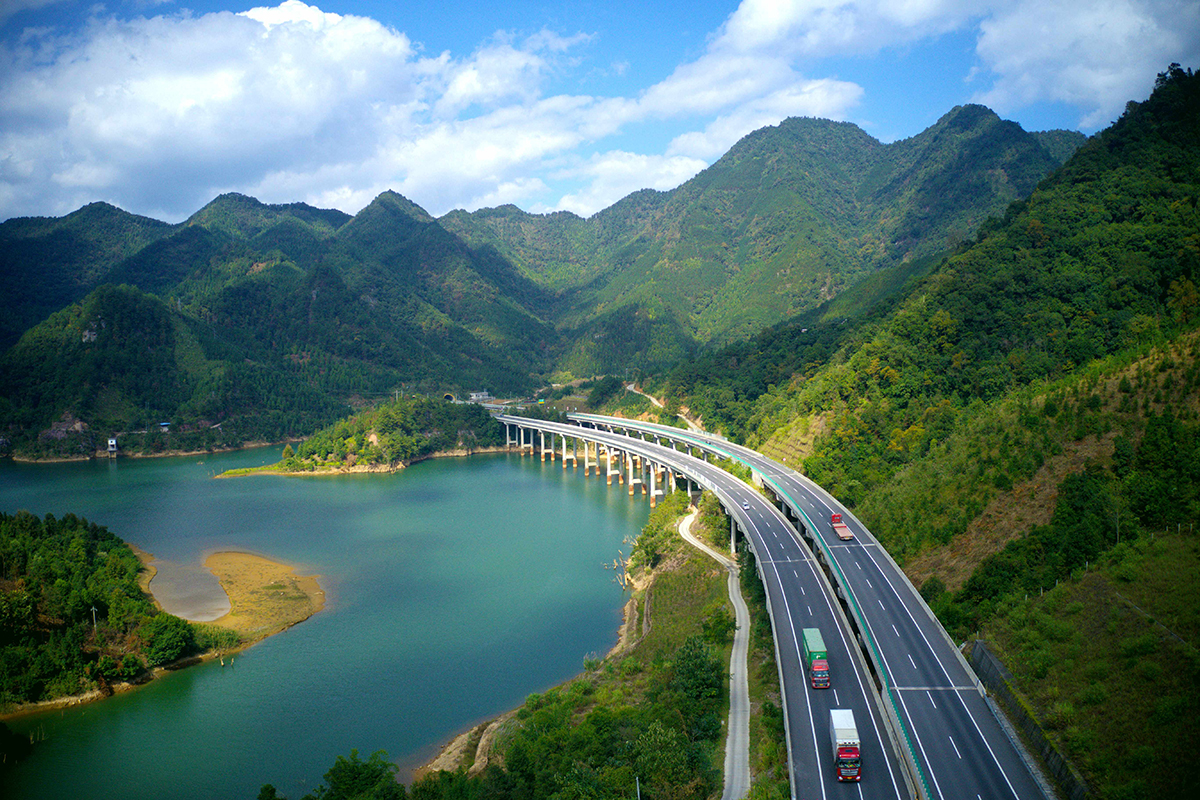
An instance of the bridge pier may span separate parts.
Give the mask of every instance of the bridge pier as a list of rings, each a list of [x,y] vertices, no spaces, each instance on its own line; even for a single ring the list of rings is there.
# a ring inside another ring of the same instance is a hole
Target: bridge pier
[[[650,464],[650,505],[652,509],[656,507],[658,497],[663,496],[664,492],[659,489],[658,478],[659,467],[655,464]]]
[[[630,496],[634,495],[638,485],[643,483],[642,479],[641,466],[638,462],[638,457],[627,454],[628,462],[628,492]],[[637,471],[635,476],[635,467]]]

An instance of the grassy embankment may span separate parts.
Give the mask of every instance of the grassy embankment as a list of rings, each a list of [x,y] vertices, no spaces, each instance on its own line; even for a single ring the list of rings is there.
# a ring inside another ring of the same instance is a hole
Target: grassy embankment
[[[1121,545],[1088,571],[1038,597],[1010,598],[980,632],[1011,670],[1034,715],[1101,797],[1118,799],[1148,797],[1200,797],[1200,765],[1193,756],[1200,746],[1200,701],[1195,690],[1200,684],[1200,604],[1200,544],[1195,533],[1186,531],[1145,537]]]

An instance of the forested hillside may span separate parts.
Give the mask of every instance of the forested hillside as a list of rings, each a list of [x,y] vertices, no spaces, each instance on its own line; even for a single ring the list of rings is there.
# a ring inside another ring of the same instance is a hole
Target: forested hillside
[[[245,472],[273,471],[306,472],[355,468],[396,469],[435,453],[461,452],[466,453],[505,445],[503,427],[482,407],[475,404],[460,404],[420,397],[404,397],[358,413],[317,431],[296,447],[286,445],[279,463]]]
[[[1121,119],[1078,151],[1066,165],[950,257],[896,278],[899,294],[863,292],[881,302],[853,303],[853,291],[800,321],[676,369],[658,387],[705,421],[799,468],[850,506],[905,568],[952,635],[960,641],[982,631],[994,636],[1045,727],[1102,797],[1187,796],[1200,784],[1190,753],[1196,737],[1172,733],[1197,711],[1194,687],[1199,675],[1192,615],[1177,610],[1200,607],[1194,526],[1200,521],[1200,351],[1196,329],[1200,262],[1200,77],[1173,64],[1144,103],[1130,103]],[[1139,588],[1155,578],[1153,563],[1173,571],[1156,593]],[[1121,695],[1120,714],[1104,700]]]
[[[570,303],[562,322],[574,331],[561,365],[576,375],[638,367],[660,370],[702,346],[742,339],[832,297],[876,271],[944,250],[971,236],[982,221],[1032,190],[1084,137],[1066,132],[1040,138],[978,106],[954,108],[930,129],[910,139],[885,146],[852,124],[813,119],[790,119],[746,136],[715,164],[673,191],[638,191],[585,221],[567,214],[535,216],[510,208],[448,214],[441,223],[475,245],[495,247],[532,279],[565,292]]]
[[[113,266],[170,231],[172,227],[166,223],[130,214],[105,203],[96,202],[62,218],[30,218],[9,220],[0,225],[0,291],[5,299],[5,312],[0,318],[0,352],[14,344],[22,333],[52,313],[81,298],[102,281]]]

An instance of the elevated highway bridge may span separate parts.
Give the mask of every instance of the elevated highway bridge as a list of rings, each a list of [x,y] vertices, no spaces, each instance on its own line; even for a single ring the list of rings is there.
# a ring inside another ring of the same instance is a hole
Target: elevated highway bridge
[[[746,465],[830,578],[863,651],[870,662],[888,720],[919,797],[943,800],[970,798],[985,800],[1039,798],[1053,796],[1021,746],[1015,740],[959,651],[905,575],[867,528],[825,490],[797,472],[753,450],[701,431],[687,431],[659,424],[576,413],[568,417],[577,424],[731,460]],[[840,513],[854,537],[849,542],[836,537],[829,520],[833,513]]]
[[[857,798],[910,798],[912,793],[871,674],[832,587],[810,550],[796,537],[793,526],[783,513],[754,488],[716,465],[663,444],[595,428],[503,415],[496,417],[508,428],[509,444],[544,460],[565,458],[564,469],[573,463],[613,484],[625,486],[631,494],[660,495],[676,485],[694,494],[704,488],[715,494],[731,519],[731,540],[743,536],[753,552],[766,592],[780,676],[793,797],[831,800],[852,794]],[[853,709],[861,736],[865,779],[856,785],[839,783],[834,775],[828,712],[835,707]],[[801,650],[801,629],[818,626],[824,634],[833,679],[831,688],[816,690],[809,688]]]

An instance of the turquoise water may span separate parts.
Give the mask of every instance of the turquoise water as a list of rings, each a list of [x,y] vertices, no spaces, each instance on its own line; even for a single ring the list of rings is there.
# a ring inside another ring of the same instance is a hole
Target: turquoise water
[[[274,448],[214,456],[35,466],[0,462],[0,511],[84,515],[160,559],[162,587],[174,586],[176,610],[213,606],[213,591],[199,566],[209,552],[231,549],[253,552],[297,566],[301,574],[320,574],[328,606],[314,617],[237,655],[232,667],[212,662],[169,675],[135,691],[90,705],[11,720],[9,726],[39,738],[34,755],[15,769],[2,794],[12,798],[254,798],[264,782],[295,798],[311,790],[338,755],[386,750],[406,776],[454,734],[578,673],[586,655],[601,654],[614,644],[625,598],[609,566],[647,520],[648,504],[577,470],[507,454],[427,461],[394,475],[286,478],[273,475],[214,481],[211,476],[226,469],[275,461]]]

